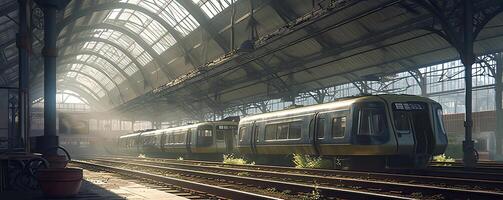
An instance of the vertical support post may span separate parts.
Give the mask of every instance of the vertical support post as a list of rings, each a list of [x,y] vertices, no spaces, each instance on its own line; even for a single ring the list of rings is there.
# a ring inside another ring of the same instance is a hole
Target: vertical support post
[[[50,144],[44,148],[50,148],[58,146],[58,137],[56,131],[56,58],[57,54],[56,45],[56,8],[51,6],[44,7],[44,46],[42,52],[44,59],[44,135],[47,139],[52,138]]]
[[[58,36],[56,28],[56,14],[58,10],[64,9],[69,2],[69,0],[37,0],[36,2],[43,8],[44,16],[44,46],[42,50],[42,54],[44,57],[44,136],[40,138],[41,148],[38,149],[50,155],[56,154],[56,148],[59,144],[59,142],[56,130],[56,62],[56,58],[58,54],[56,46],[57,38]]]
[[[235,6],[234,0],[231,0],[232,7],[231,22],[231,33],[230,48],[231,52],[235,47],[235,32],[234,28],[235,22],[236,8],[236,4]]]
[[[19,32],[17,35],[17,43],[19,58],[19,96],[18,101],[19,133],[18,137],[24,137],[24,148],[25,152],[30,152],[29,141],[29,96],[29,77],[30,67],[31,41],[31,30],[30,26],[31,24],[30,20],[31,12],[31,0],[18,0],[19,8]]]
[[[496,141],[496,149],[494,153],[494,154],[496,158],[500,158],[502,157],[503,129],[503,110],[502,106],[503,96],[502,98],[503,88],[503,54],[499,53],[495,56],[496,65],[495,86],[495,99],[496,125],[496,129],[495,133]]]
[[[472,0],[465,0],[463,5],[464,15],[464,39],[462,55],[462,61],[465,67],[465,93],[466,91],[465,100],[465,141],[463,141],[463,160],[466,167],[470,168],[475,167],[477,160],[475,154],[474,146],[474,142],[472,139],[472,127],[473,123],[472,118],[472,66],[474,62],[473,43],[473,4]]]

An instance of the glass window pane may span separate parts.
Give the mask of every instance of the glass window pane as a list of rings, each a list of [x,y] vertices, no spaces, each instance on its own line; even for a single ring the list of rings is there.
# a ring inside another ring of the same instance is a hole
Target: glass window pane
[[[288,137],[288,126],[290,125],[286,124],[281,124],[277,125],[277,139],[287,139]]]
[[[266,125],[265,132],[265,140],[275,140],[276,138],[276,125],[274,124],[269,124],[271,125]]]
[[[291,124],[290,122],[289,133],[288,139],[297,139],[301,138],[301,134],[302,122],[292,122]]]
[[[325,126],[325,118],[319,118],[318,120],[317,129],[318,127],[317,134],[318,138],[324,138]]]
[[[332,132],[333,136],[331,137],[335,138],[340,137],[344,137],[345,132],[346,128],[346,118],[345,116],[343,117],[337,117],[333,118],[332,127]]]

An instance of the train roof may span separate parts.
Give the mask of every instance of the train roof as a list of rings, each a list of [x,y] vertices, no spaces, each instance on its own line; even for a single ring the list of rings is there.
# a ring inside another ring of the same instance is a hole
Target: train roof
[[[388,101],[405,101],[418,100],[422,101],[433,102],[432,100],[427,98],[413,95],[386,94],[381,95],[365,95],[359,96],[347,97],[328,103],[313,105],[297,108],[288,109],[272,112],[260,114],[244,117],[241,122],[253,121],[257,121],[265,119],[274,118],[279,118],[294,115],[301,115],[308,114],[330,110],[338,110],[349,109],[349,106],[358,101],[368,100],[369,99],[380,98],[384,99]]]
[[[237,125],[238,122],[232,121],[205,121],[207,122],[202,122],[194,124],[184,125],[185,126],[174,127],[170,128],[153,130],[137,133],[129,134],[118,137],[120,138],[124,138],[136,136],[140,135],[145,136],[161,134],[165,132],[175,131],[187,129],[192,128],[197,128],[198,126],[205,125],[209,125],[207,124],[214,125],[228,125],[233,124]]]

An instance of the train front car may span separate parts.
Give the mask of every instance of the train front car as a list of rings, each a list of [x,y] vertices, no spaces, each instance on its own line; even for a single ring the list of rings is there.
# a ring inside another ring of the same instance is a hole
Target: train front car
[[[390,124],[394,133],[394,138],[396,142],[398,156],[393,156],[389,158],[387,165],[399,167],[425,167],[428,163],[432,156],[444,153],[447,146],[447,138],[442,117],[443,114],[441,105],[431,99],[416,96],[404,95],[382,95],[378,98],[382,98],[386,104],[388,112],[388,118],[392,119]]]
[[[335,102],[280,111],[245,117],[240,121],[238,141],[238,149],[242,154],[256,155],[260,158],[269,157],[267,162],[276,161],[292,153],[320,156],[334,161],[334,167],[364,168],[401,167],[424,167],[432,156],[443,153],[447,144],[447,139],[443,128],[441,114],[441,105],[429,99],[415,96],[401,95],[375,95],[349,98]]]

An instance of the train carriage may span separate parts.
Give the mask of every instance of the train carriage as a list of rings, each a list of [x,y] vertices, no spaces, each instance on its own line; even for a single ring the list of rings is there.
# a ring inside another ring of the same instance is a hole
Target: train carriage
[[[265,156],[284,155],[295,153],[337,158],[353,166],[363,163],[376,165],[401,166],[425,166],[427,162],[434,155],[443,153],[447,145],[447,140],[443,126],[441,105],[429,99],[410,95],[378,95],[374,96],[355,97],[335,102],[274,112],[245,117],[240,122],[237,149],[244,154]]]
[[[162,155],[160,154],[179,155],[216,154],[232,153],[234,149],[238,123],[233,121],[216,121],[214,122],[205,122],[172,128],[149,131],[122,136],[119,139],[119,148],[124,152],[139,154]]]

